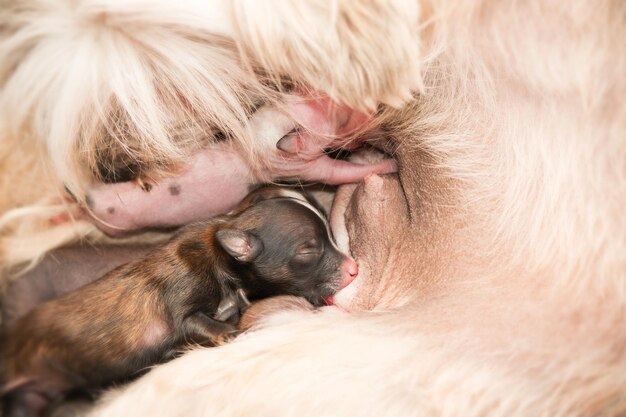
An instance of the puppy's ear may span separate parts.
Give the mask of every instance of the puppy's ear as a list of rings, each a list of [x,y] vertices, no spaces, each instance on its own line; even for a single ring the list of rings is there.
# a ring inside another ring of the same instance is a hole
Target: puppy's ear
[[[263,242],[255,236],[248,232],[232,229],[224,229],[218,231],[216,234],[216,238],[218,242],[226,252],[238,261],[243,262],[249,262],[253,260],[259,255],[263,248]]]

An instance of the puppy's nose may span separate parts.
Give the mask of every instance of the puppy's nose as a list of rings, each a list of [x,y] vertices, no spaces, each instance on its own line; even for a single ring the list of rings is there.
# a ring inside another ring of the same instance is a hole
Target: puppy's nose
[[[342,265],[341,271],[342,281],[340,289],[342,289],[346,287],[355,279],[358,274],[358,266],[356,262],[350,258],[346,257]]]

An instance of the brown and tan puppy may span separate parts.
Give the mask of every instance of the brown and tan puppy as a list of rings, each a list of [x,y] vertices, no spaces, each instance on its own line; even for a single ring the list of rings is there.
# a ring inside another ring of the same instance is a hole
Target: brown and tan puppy
[[[6,384],[2,390],[4,417],[37,415],[51,402],[61,398],[64,393],[79,388],[90,388],[125,379],[169,358],[183,346],[191,344],[216,345],[235,333],[240,311],[246,306],[246,298],[253,300],[281,294],[299,295],[318,306],[357,275],[356,263],[336,249],[326,219],[301,193],[273,188],[254,192],[242,205],[230,214],[187,226],[173,236],[171,240],[153,250],[138,260],[122,265],[95,282],[39,306],[11,325],[6,334],[4,350]]]

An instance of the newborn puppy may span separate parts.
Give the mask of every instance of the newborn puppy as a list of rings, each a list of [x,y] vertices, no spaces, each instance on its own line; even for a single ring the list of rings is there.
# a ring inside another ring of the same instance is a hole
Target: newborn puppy
[[[58,299],[42,304],[13,324],[4,338],[4,374],[6,382],[2,391],[4,417],[39,415],[51,402],[76,389],[95,387],[130,377],[168,358],[181,347],[194,343],[208,345],[217,344],[237,329],[227,321],[236,322],[240,308],[246,297],[252,300],[283,294],[302,296],[315,305],[321,305],[327,297],[348,284],[357,274],[357,264],[338,250],[331,237],[326,219],[302,193],[278,188],[266,188],[252,194],[236,209],[226,215],[185,227],[169,241],[140,259],[118,267],[100,279]]]

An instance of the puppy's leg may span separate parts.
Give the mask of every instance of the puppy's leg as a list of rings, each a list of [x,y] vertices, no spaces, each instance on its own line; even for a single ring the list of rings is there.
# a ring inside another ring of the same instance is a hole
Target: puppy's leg
[[[188,343],[196,343],[204,345],[221,345],[228,342],[238,334],[237,328],[233,324],[218,321],[213,319],[200,311],[184,319],[182,332],[184,341]]]

